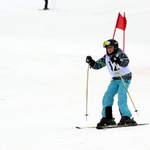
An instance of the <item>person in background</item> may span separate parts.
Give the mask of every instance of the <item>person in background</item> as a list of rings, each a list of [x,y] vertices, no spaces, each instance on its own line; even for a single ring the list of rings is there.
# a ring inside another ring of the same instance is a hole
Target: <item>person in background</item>
[[[100,121],[97,125],[97,128],[101,127],[99,126],[116,125],[116,123],[113,117],[112,110],[112,108],[114,100],[114,97],[117,93],[118,95],[118,105],[121,116],[120,123],[119,121],[118,125],[136,125],[137,123],[131,117],[132,115],[128,107],[127,102],[127,92],[126,88],[125,88],[120,76],[121,75],[125,83],[127,88],[129,87],[132,77],[132,73],[129,68],[129,59],[125,53],[119,48],[119,45],[117,41],[113,39],[108,39],[110,40],[105,41],[103,45],[104,48],[106,48],[106,54],[101,58],[97,60],[98,61],[93,60],[91,56],[87,56],[86,59],[86,63],[88,63],[92,69],[100,69],[106,66],[108,70],[108,71],[112,77],[112,79],[103,97],[102,104],[102,117]]]
[[[49,10],[48,5],[48,0],[45,0],[44,10]]]

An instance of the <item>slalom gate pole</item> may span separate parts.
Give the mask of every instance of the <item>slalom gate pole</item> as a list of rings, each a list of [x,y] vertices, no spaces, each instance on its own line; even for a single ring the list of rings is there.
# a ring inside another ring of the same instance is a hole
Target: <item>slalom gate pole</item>
[[[85,117],[86,115],[86,120],[87,122],[88,112],[88,88],[89,74],[89,69],[90,67],[88,63],[87,72],[86,85],[86,112]]]
[[[124,80],[120,72],[116,63],[114,63],[117,70],[119,74],[119,78],[120,77],[125,88],[131,101],[136,113],[137,113],[138,117],[139,116],[138,112],[136,111],[138,111],[135,106],[130,94]]]

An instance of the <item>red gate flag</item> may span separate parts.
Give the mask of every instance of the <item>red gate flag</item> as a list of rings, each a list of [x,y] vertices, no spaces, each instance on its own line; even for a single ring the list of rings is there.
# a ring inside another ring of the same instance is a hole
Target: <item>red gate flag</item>
[[[118,28],[122,30],[125,30],[127,22],[125,15],[124,18],[119,12],[118,17],[116,24],[116,28]]]
[[[114,39],[116,31],[116,28],[123,30],[123,51],[125,51],[125,32],[127,21],[125,16],[125,12],[124,11],[124,16],[123,16],[119,13],[118,12],[118,16],[116,24],[114,31],[113,38]]]

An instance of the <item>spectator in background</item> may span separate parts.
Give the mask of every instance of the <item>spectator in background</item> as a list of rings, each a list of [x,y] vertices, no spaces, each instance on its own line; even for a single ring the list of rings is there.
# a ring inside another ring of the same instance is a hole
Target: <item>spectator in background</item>
[[[48,0],[45,0],[45,3],[44,10],[49,10],[48,5]]]

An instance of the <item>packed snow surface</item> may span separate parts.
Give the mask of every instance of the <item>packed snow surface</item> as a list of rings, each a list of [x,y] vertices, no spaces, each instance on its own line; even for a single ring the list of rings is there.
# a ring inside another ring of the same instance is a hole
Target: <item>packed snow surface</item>
[[[78,130],[74,126],[95,126],[99,121],[101,117],[101,103],[103,95],[111,79],[106,68],[97,71],[90,69],[89,73],[88,112],[87,122],[85,117],[86,109],[86,85],[87,65],[85,62],[86,55],[91,55],[96,61],[106,53],[102,43],[108,39],[112,38],[118,13],[122,14],[125,12],[127,20],[127,27],[125,33],[126,38],[125,45],[125,51],[130,59],[130,67],[133,73],[133,79],[129,89],[132,98],[138,113],[134,112],[134,108],[129,98],[128,104],[135,120],[139,123],[150,122],[150,96],[149,92],[150,82],[150,51],[149,47],[150,25],[150,0],[127,0],[123,1],[111,0],[55,0],[55,8],[51,9],[51,0],[49,0],[49,11],[43,11],[44,5],[44,0],[0,0],[0,150],[98,150],[150,150],[150,125],[145,126],[105,130],[88,129]],[[116,122],[119,122],[120,116],[117,104],[117,97],[115,97],[115,102],[113,108],[113,112]],[[115,37],[122,49],[123,34],[123,30],[117,29]]]

